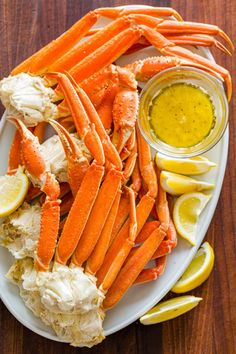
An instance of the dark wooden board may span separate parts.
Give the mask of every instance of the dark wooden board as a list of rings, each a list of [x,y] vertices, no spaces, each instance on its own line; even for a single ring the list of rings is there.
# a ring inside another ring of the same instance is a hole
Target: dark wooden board
[[[236,127],[234,115],[236,108],[236,96],[234,95],[230,105],[230,138],[228,163],[224,182],[219,202],[206,238],[214,247],[216,259],[214,270],[209,280],[203,285],[191,293],[197,296],[202,296],[204,300],[196,309],[174,320],[159,325],[143,326],[137,322],[109,337],[101,344],[91,349],[77,349],[65,344],[53,342],[41,337],[22,326],[8,311],[0,302],[0,353],[5,354],[54,354],[79,353],[116,354],[120,353],[143,354],[236,354],[236,279],[235,275],[236,263],[236,249],[235,245],[236,229],[236,170],[235,166],[236,156]],[[91,9],[103,6],[111,6],[134,3],[161,6],[172,6],[181,13],[183,17],[189,21],[195,21],[216,24],[224,30],[234,41],[236,37],[236,0],[225,1],[221,0],[185,0],[168,1],[142,0],[124,1],[70,0],[0,0],[0,78],[7,76],[12,68],[35,51],[63,32],[79,18]],[[217,61],[231,71],[232,77],[236,77],[235,57],[231,58],[213,50]]]

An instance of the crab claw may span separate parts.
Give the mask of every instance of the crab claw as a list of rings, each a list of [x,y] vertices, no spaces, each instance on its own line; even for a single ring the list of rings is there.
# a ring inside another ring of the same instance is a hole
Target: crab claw
[[[21,150],[23,162],[27,171],[31,175],[36,178],[40,178],[44,174],[46,170],[46,165],[42,154],[40,151],[40,145],[37,138],[27,128],[22,121],[14,117],[9,117],[8,120],[16,125],[21,136]]]
[[[59,184],[56,180],[54,175],[46,169],[46,165],[42,154],[40,150],[40,145],[37,138],[27,128],[20,120],[14,117],[10,117],[8,120],[16,125],[21,136],[21,146],[22,160],[28,173],[33,181],[40,185],[41,190],[47,195],[44,203],[42,206],[40,231],[39,240],[37,246],[35,265],[38,270],[43,271],[47,270],[53,257],[56,245],[59,226],[60,206],[60,200],[58,200],[60,192]]]
[[[65,152],[68,163],[68,169],[67,171],[69,183],[73,194],[75,196],[81,184],[83,178],[89,166],[89,163],[86,157],[82,153],[79,147],[78,147],[73,139],[66,129],[56,121],[50,119],[49,122],[51,126],[55,129],[59,136],[63,147]]]

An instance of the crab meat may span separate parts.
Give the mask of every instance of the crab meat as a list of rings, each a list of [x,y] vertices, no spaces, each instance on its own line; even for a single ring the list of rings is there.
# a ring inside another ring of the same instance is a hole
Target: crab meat
[[[34,255],[36,248],[40,230],[41,207],[38,203],[34,205],[30,205],[25,202],[22,207],[6,218],[3,222],[0,227],[0,245],[6,247],[15,258],[18,259],[26,257],[30,257],[34,258]]]
[[[13,282],[19,286],[20,293],[26,304],[33,312],[36,316],[41,318],[44,323],[52,327],[60,339],[75,346],[85,346],[90,347],[100,342],[104,339],[104,334],[102,325],[105,315],[101,308],[104,295],[96,288],[95,277],[85,274],[82,268],[77,267],[71,268],[67,266],[56,263],[52,271],[40,272],[36,271],[32,259],[26,257],[25,259],[16,261],[9,270],[7,277]]]
[[[34,126],[43,121],[48,121],[48,119],[57,118],[58,114],[57,106],[52,102],[56,100],[54,90],[48,87],[47,86],[46,82],[43,78],[36,76],[31,76],[25,73],[22,73],[15,76],[10,76],[0,81],[0,97],[3,104],[7,110],[7,114],[17,117],[23,121],[26,126]]]

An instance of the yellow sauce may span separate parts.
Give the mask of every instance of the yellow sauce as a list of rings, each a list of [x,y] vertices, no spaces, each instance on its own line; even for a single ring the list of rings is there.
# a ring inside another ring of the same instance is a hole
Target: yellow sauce
[[[150,107],[149,114],[151,127],[158,138],[164,142],[175,147],[190,147],[199,143],[209,134],[215,123],[214,107],[210,98],[201,88],[190,84],[182,83],[177,83],[163,89],[159,95],[154,98]]]

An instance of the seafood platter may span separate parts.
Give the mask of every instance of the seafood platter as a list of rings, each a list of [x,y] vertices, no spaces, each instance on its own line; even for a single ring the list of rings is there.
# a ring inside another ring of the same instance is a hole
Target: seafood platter
[[[0,124],[1,177],[9,193],[1,200],[0,251],[1,266],[0,275],[0,293],[2,301],[17,319],[27,327],[44,337],[82,347],[90,347],[99,343],[108,335],[115,332],[136,320],[163,298],[181,276],[194,256],[206,233],[216,207],[222,185],[228,152],[227,103],[231,98],[232,88],[230,73],[215,62],[209,49],[212,45],[226,55],[235,50],[228,36],[218,26],[184,21],[178,12],[170,8],[139,6],[101,8],[88,12],[63,34],[15,67],[8,76],[0,80],[0,99],[6,110]],[[207,202],[198,220],[196,239],[189,242],[179,236],[178,217],[172,217],[176,199],[185,192],[181,190],[184,181],[189,187],[188,192],[201,192]],[[202,168],[201,173],[195,169],[187,171],[191,177],[178,177],[184,160],[184,167],[189,163]]]

